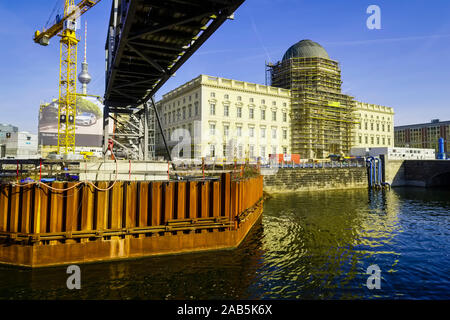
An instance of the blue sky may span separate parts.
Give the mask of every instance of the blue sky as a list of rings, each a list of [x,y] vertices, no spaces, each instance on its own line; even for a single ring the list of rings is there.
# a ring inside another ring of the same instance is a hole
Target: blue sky
[[[436,118],[450,121],[450,0],[411,1],[401,0],[379,1],[348,0],[344,1],[320,0],[313,1],[293,0],[248,0],[237,10],[234,21],[227,21],[177,73],[160,91],[156,98],[202,73],[265,84],[265,61],[277,62],[291,45],[303,39],[310,39],[324,46],[331,58],[340,62],[342,71],[343,91],[361,101],[395,107],[395,125],[423,122]],[[36,45],[32,40],[33,33],[47,22],[57,0],[30,0],[14,1],[0,0],[0,35],[1,39],[0,62],[0,123],[9,123],[19,126],[20,130],[37,131],[38,110],[40,102],[56,98],[58,93],[59,47],[56,37],[47,48]],[[104,95],[104,46],[109,15],[111,0],[103,1],[82,17],[88,21],[88,55],[89,69],[93,79],[89,87],[90,93]],[[366,26],[367,15],[366,10],[370,4],[377,4],[381,9],[382,30],[369,30]],[[80,47],[78,60],[81,64],[82,52]]]

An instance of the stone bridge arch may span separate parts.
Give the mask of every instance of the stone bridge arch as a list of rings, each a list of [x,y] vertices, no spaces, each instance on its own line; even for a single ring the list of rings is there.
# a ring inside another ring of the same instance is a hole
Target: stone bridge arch
[[[435,175],[428,179],[427,183],[427,187],[445,187],[450,188],[450,170],[447,172],[441,172]]]

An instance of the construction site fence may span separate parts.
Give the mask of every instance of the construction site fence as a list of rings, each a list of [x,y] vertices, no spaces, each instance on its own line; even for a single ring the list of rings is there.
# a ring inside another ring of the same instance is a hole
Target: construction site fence
[[[253,208],[261,202],[263,197],[263,176],[237,181],[233,181],[230,173],[223,173],[219,179],[199,181],[143,182],[95,182],[96,189],[91,185],[82,183],[76,186],[76,182],[56,182],[49,184],[31,184],[23,186],[12,184],[0,184],[0,239],[27,244],[51,245],[51,244],[102,240],[131,237],[143,237],[182,233],[223,231],[238,228],[240,223]]]

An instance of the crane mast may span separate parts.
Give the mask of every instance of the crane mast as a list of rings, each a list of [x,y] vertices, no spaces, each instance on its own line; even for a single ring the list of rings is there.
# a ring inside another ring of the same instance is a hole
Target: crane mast
[[[76,36],[77,23],[76,19],[67,19],[61,35],[60,46],[60,63],[59,86],[58,131],[58,153],[61,154],[75,153],[75,130],[76,108],[77,63],[77,45],[79,41]],[[64,16],[67,16],[74,7],[73,0],[65,0]]]
[[[58,154],[66,154],[75,153],[76,106],[77,90],[77,48],[79,41],[76,35],[78,20],[80,16],[102,0],[82,0],[76,6],[73,0],[64,0],[64,14],[62,18],[57,20],[53,26],[46,30],[35,32],[34,42],[44,46],[48,45],[51,38],[56,35],[61,36],[60,45],[59,91],[58,108]]]

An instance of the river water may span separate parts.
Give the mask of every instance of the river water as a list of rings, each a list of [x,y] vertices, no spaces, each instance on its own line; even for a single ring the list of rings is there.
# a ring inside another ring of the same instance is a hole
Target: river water
[[[0,298],[7,299],[366,299],[450,299],[450,189],[397,188],[386,192],[369,192],[365,190],[334,191],[275,195],[265,202],[262,222],[254,227],[239,249],[201,253],[82,265],[81,270],[81,290],[68,290],[66,286],[67,275],[65,266],[32,270],[0,266]],[[366,284],[369,276],[366,272],[368,267],[377,264],[381,271],[380,289],[369,289]]]

